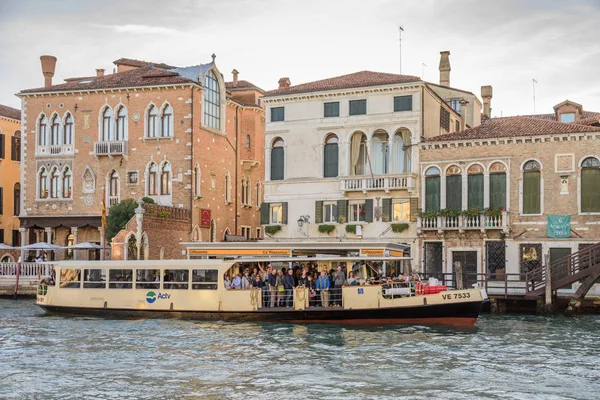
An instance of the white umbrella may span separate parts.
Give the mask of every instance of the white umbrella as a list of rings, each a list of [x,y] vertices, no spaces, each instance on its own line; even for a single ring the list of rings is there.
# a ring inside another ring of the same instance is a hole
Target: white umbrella
[[[44,250],[49,251],[60,250],[64,248],[62,247],[57,245],[51,244],[44,242],[38,242],[40,243],[35,243],[23,246],[18,249],[23,250]]]
[[[0,244],[0,250],[13,250],[17,248],[10,246],[9,246],[5,244],[1,243]]]
[[[66,249],[72,249],[76,250],[77,249],[102,249],[102,246],[94,243],[87,242],[84,242],[76,244],[66,247]]]

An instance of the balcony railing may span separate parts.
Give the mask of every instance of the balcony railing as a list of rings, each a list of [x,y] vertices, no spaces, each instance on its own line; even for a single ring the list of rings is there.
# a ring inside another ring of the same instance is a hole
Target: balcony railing
[[[95,156],[102,156],[125,155],[128,153],[128,141],[102,141],[94,143]]]
[[[413,174],[399,174],[397,175],[376,175],[372,177],[370,176],[353,176],[341,177],[340,180],[341,190],[346,191],[364,191],[382,190],[387,191],[391,190],[408,189],[414,188],[415,179]]]
[[[437,216],[425,217],[419,216],[417,220],[417,230],[472,230],[476,229],[481,230],[502,230],[508,233],[508,212],[504,211],[499,215],[491,215],[481,214],[477,215],[441,216]]]
[[[109,196],[108,199],[108,205],[111,206],[115,205],[115,204],[119,203],[119,196]]]
[[[57,155],[74,154],[74,147],[71,143],[70,145],[49,145],[37,146],[37,155],[50,155],[52,156]]]

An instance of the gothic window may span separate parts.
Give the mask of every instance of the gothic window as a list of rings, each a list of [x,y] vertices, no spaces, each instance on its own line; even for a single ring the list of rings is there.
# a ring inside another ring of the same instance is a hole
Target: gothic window
[[[39,188],[39,198],[45,199],[48,198],[48,189],[49,185],[48,178],[48,173],[45,167],[42,167],[40,171],[38,176],[39,182],[38,186]]]
[[[59,115],[55,114],[51,122],[51,145],[56,145],[60,144],[60,120]]]
[[[65,167],[65,168],[62,175],[62,198],[64,198],[68,199],[72,197],[72,175],[71,171],[69,167]]]
[[[158,137],[159,130],[158,119],[158,112],[156,106],[150,104],[147,115],[147,138],[154,138]]]
[[[46,146],[48,143],[47,132],[48,126],[47,117],[43,114],[38,123],[38,145],[42,146]]]
[[[116,133],[115,140],[120,141],[125,140],[126,136],[127,118],[127,110],[125,106],[120,106],[117,112],[116,125]]]
[[[102,114],[102,122],[101,133],[102,141],[108,141],[112,140],[112,131],[111,127],[112,115],[112,111],[109,107],[105,107],[105,108]]]
[[[161,132],[161,137],[169,137],[173,136],[172,128],[173,114],[173,108],[168,104],[164,107],[161,119],[161,123],[162,127]]]
[[[221,100],[219,84],[213,70],[209,70],[205,78],[204,108],[204,123],[205,125],[214,129],[220,129],[220,114],[221,110],[220,105]]]
[[[162,166],[161,171],[161,182],[160,186],[161,190],[160,191],[161,195],[170,195],[171,193],[171,175],[172,171],[171,170],[171,166],[169,162],[165,162]]]
[[[158,169],[157,165],[154,162],[149,165],[148,172],[148,188],[147,192],[149,196],[157,195],[158,193],[158,181],[157,177],[158,173]]]
[[[63,133],[63,144],[67,145],[71,145],[73,140],[73,117],[71,113],[67,113],[66,118],[65,116],[65,121]]]

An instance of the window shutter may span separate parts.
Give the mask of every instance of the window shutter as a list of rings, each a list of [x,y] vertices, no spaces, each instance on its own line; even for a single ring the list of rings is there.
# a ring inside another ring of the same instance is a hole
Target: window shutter
[[[342,224],[347,222],[348,216],[348,201],[346,200],[338,200],[337,205],[338,203],[338,217],[337,219],[338,223]]]
[[[4,236],[4,229],[0,229],[0,243],[5,243]]]
[[[539,214],[541,210],[540,203],[540,191],[541,187],[540,182],[540,175],[539,171],[534,171],[530,172],[525,172],[523,175],[523,214]]]
[[[324,147],[324,177],[338,177],[338,144],[326,144]]]
[[[452,176],[446,176],[446,209],[450,210],[459,211],[462,209],[462,176],[458,175]]]
[[[429,212],[434,211],[440,211],[440,176],[434,176],[432,177],[427,177],[425,181],[426,186],[425,195],[425,211]]]
[[[392,210],[391,212],[392,205],[392,201],[391,197],[386,199],[382,199],[382,221],[385,222],[390,222],[391,220],[391,216]]]
[[[317,223],[318,224],[323,222],[323,201],[316,201],[315,204],[315,223]]]
[[[276,147],[271,150],[271,180],[284,180],[284,148],[280,147]]]
[[[365,200],[365,209],[366,213],[365,218],[365,222],[369,223],[372,222],[373,222],[373,199],[369,199]]]
[[[581,174],[581,212],[600,212],[600,169],[596,168],[592,169],[582,169]]]
[[[498,174],[490,174],[490,208],[496,210],[506,207],[506,174],[502,173]]]
[[[416,222],[417,218],[418,206],[418,198],[416,197],[412,198],[410,198],[410,221],[412,222]]]
[[[0,158],[3,159],[5,158],[5,136],[4,134],[0,134]]]
[[[4,188],[0,187],[0,215],[3,215],[3,204],[4,200],[3,195],[3,189]]]
[[[15,143],[17,138],[13,136],[11,139],[11,159],[12,161],[16,161],[16,143]]]
[[[282,205],[282,223],[283,225],[287,225],[288,223],[288,204],[287,202],[283,202]]]
[[[471,209],[483,210],[484,200],[483,202],[484,193],[484,189],[483,185],[484,177],[481,173],[477,175],[468,175],[468,208]]]
[[[269,216],[269,211],[270,211],[269,207],[269,203],[262,203],[260,207],[260,221],[261,225],[267,225],[270,223]]]

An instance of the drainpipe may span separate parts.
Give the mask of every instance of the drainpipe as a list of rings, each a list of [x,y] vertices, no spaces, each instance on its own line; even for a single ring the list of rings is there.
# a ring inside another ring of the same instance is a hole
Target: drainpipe
[[[192,84],[191,89],[191,119],[190,117],[191,125],[191,139],[192,143],[191,150],[191,160],[192,182],[192,186],[191,184],[192,189],[190,193],[191,204],[190,215],[190,236],[193,232],[193,221],[194,197],[195,190],[194,186],[195,184],[194,173],[195,169],[194,168],[194,163],[195,159],[194,154],[195,139],[194,130],[194,92],[195,88]]]
[[[235,154],[235,217],[234,221],[235,231],[234,235],[238,235],[238,213],[239,201],[238,196],[239,184],[238,180],[239,162],[238,158],[239,156],[238,152],[239,142],[239,136],[238,138],[239,130],[239,119],[238,114],[239,110],[239,106],[236,105],[236,116],[235,133],[236,145],[234,150]]]

